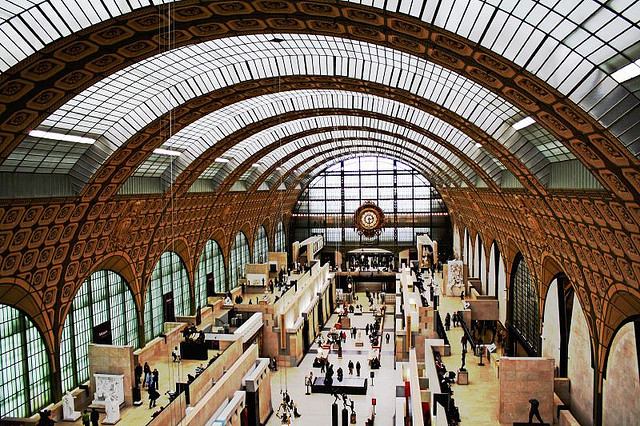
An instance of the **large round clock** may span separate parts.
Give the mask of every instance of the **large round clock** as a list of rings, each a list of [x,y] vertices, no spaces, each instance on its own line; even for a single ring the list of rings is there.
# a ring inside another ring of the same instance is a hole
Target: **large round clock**
[[[367,238],[372,238],[378,236],[382,231],[385,219],[384,214],[381,208],[371,201],[366,201],[354,212],[354,226],[359,234]]]

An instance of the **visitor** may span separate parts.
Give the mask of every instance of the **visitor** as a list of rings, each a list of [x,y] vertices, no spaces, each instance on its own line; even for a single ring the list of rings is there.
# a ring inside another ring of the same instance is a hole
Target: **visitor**
[[[532,426],[532,422],[534,415],[536,418],[540,423],[540,424],[544,424],[544,423],[539,412],[539,401],[536,399],[532,399],[530,400],[529,401],[530,405],[529,418],[528,424]]]
[[[450,313],[447,313],[445,319],[445,330],[448,331],[450,330],[451,318],[451,317]]]
[[[353,375],[354,365],[351,359],[348,364],[349,375]]]
[[[138,362],[134,370],[135,376],[135,386],[136,388],[140,386],[140,383],[143,372],[143,368],[141,364],[139,363]]]
[[[389,344],[390,339],[390,335],[387,331],[385,338],[386,340],[386,344]]]
[[[339,367],[336,372],[338,381],[342,382],[343,378],[343,369],[340,367]]]
[[[298,405],[294,404],[293,413],[295,418],[297,418],[301,417],[301,415],[298,411],[297,406]]]
[[[360,377],[361,367],[361,365],[359,361],[357,361],[355,366],[356,370],[357,376]]]
[[[50,426],[52,425],[56,422],[50,418],[51,414],[51,410],[42,410],[44,411],[40,411],[40,418],[38,424],[37,422],[37,426]]]
[[[457,312],[454,312],[452,316],[452,324],[454,328],[457,327]]]
[[[149,364],[146,362],[145,362],[143,370],[144,374],[144,379],[143,386],[148,388],[151,382],[151,370]]]
[[[367,337],[369,334],[369,324],[366,324],[366,328],[365,329]]]
[[[149,409],[156,406],[157,400],[160,396],[159,392],[154,388],[150,387],[148,391],[149,395]],[[95,424],[97,426],[97,420]]]
[[[99,413],[97,412],[95,408],[93,408],[90,416],[91,424],[93,426],[98,426],[99,417]]]
[[[82,425],[85,426],[90,426],[90,424],[91,420],[90,415],[87,409],[86,408],[83,412],[82,417]]]
[[[467,346],[468,340],[466,334],[467,333],[463,333],[462,337],[461,338],[462,349],[465,353],[467,350]]]
[[[179,351],[178,346],[175,346],[173,352],[172,350],[172,354],[173,362],[180,362],[181,360],[180,352]]]
[[[152,375],[153,377],[153,386],[151,386],[157,390],[158,388],[159,390],[159,374],[158,370],[154,368]]]

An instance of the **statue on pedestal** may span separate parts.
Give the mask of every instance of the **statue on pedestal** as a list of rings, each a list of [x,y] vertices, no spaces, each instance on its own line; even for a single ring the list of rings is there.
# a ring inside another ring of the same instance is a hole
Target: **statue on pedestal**
[[[113,424],[117,423],[120,419],[120,413],[119,404],[113,395],[105,400],[105,410],[106,416],[104,420],[103,419],[103,424]]]
[[[79,419],[81,415],[81,413],[75,410],[74,402],[74,398],[69,391],[62,397],[63,407],[63,421],[75,421]]]

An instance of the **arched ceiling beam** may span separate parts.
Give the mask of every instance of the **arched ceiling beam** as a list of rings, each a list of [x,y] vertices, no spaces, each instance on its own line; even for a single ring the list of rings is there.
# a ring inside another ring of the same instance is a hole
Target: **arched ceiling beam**
[[[273,173],[280,170],[284,164],[292,158],[311,149],[332,143],[350,143],[351,141],[366,142],[390,142],[382,138],[386,135],[376,132],[365,132],[371,137],[347,137],[324,139],[327,134],[331,137],[331,133],[321,133],[315,134],[322,139],[317,142],[290,150],[286,155],[280,155],[277,151],[283,151],[284,147],[272,148],[268,148],[272,156],[278,156],[277,160],[272,162],[267,168],[259,172],[250,183],[251,183],[250,191],[257,190]],[[441,161],[446,167],[434,164],[445,176],[449,176],[450,181],[455,183],[464,181],[470,188],[476,185],[467,179],[468,178],[443,157],[435,151],[423,148],[430,155]],[[229,186],[245,173],[248,167],[248,164],[252,164],[266,154],[261,150],[249,159],[239,168],[227,177],[226,184],[221,185],[221,191],[225,192],[225,186]],[[398,139],[407,142],[412,148],[416,147],[415,142],[404,139],[400,134]],[[415,158],[419,160],[425,157],[423,154],[419,153],[412,149],[416,156]],[[447,174],[454,173],[454,176]]]
[[[441,188],[445,182],[439,177],[425,171],[424,166],[419,163],[408,154],[399,152],[393,148],[381,147],[372,147],[365,145],[360,145],[361,150],[354,151],[350,148],[333,149],[321,148],[316,148],[313,153],[317,155],[311,159],[299,157],[291,160],[293,164],[281,175],[276,179],[270,191],[277,191],[280,184],[291,179],[291,183],[287,191],[296,191],[301,192],[305,188],[296,188],[303,178],[308,175],[309,171],[317,168],[319,164],[325,164],[337,158],[350,158],[371,155],[381,155],[397,159],[402,162],[407,164],[419,171],[425,179],[431,182],[434,187]],[[294,172],[299,169],[303,169],[298,173]]]
[[[320,162],[322,158],[329,157],[342,152],[354,156],[363,156],[362,152],[371,152],[381,147],[377,146],[372,146],[368,143],[362,144],[356,144],[352,147],[360,148],[363,151],[355,151],[349,146],[337,149],[324,146],[308,150],[297,155],[289,159],[287,163],[283,166],[283,171],[271,177],[271,182],[270,189],[278,189],[283,183],[287,186],[287,190],[295,189],[294,181],[297,181],[297,177],[307,166]],[[440,188],[445,187],[457,187],[461,186],[450,177],[442,173],[438,173],[437,167],[428,162],[424,163],[416,159],[411,151],[406,152],[402,151],[402,157],[391,153],[398,152],[394,147],[390,150],[383,144],[386,155],[390,156],[394,155],[420,172],[425,178],[431,182],[432,186]],[[467,186],[472,185],[472,183],[465,179],[462,186]],[[423,168],[428,165],[432,167],[423,172]],[[435,168],[435,177],[431,177],[434,173],[429,170]]]
[[[227,135],[261,119],[293,112],[324,109],[331,110],[344,110],[373,112],[394,119],[401,119],[444,139],[471,158],[483,168],[497,181],[500,177],[503,166],[485,150],[477,149],[475,142],[461,131],[439,119],[421,110],[396,101],[372,95],[335,90],[302,90],[272,94],[239,102],[227,108],[204,117],[172,136],[162,147],[182,153],[172,165],[174,177],[186,168],[205,151]],[[273,129],[249,137],[230,150],[229,157],[240,160],[253,150],[276,138],[277,129]],[[172,184],[169,167],[165,165],[164,180]],[[426,145],[432,141],[423,141]],[[285,123],[288,127],[292,123]]]
[[[367,126],[367,120],[371,119],[394,124],[408,129],[429,138],[429,134],[419,127],[400,119],[392,118],[387,116],[366,111],[340,110],[313,110],[288,113],[283,117],[274,117],[246,127],[241,131],[235,133],[219,142],[204,153],[176,178],[176,193],[186,192],[191,185],[216,159],[238,143],[250,136],[277,125],[287,132],[292,130],[282,123],[299,119],[308,120],[313,117],[320,117],[330,115],[338,117],[357,117],[359,121],[355,123],[348,123],[352,125]],[[464,155],[456,147],[449,145],[445,139],[437,141],[444,145],[458,156]],[[486,173],[477,164],[474,170],[479,176],[486,177]],[[486,185],[496,185],[490,178]],[[330,127],[334,127],[334,123],[329,123]]]
[[[449,151],[442,147],[426,145],[419,134],[413,134],[400,127],[395,127],[387,129],[379,129],[387,122],[367,122],[368,127],[358,126],[346,117],[337,117],[335,122],[326,120],[334,117],[322,117],[323,122],[320,123],[314,119],[306,120],[298,120],[284,124],[283,128],[294,128],[298,131],[293,135],[287,135],[282,132],[275,132],[278,138],[267,138],[262,136],[262,132],[258,133],[248,140],[245,148],[236,146],[231,150],[226,152],[222,157],[230,159],[230,163],[214,163],[199,178],[210,178],[217,182],[221,182],[219,191],[225,192],[225,186],[222,182],[236,180],[252,166],[256,164],[263,168],[279,164],[282,156],[301,148],[323,142],[328,143],[339,140],[347,140],[355,138],[362,140],[366,139],[390,141],[400,148],[404,146],[411,146],[419,157],[425,157],[432,156],[434,162],[450,170],[451,175],[461,174],[468,180],[475,182],[478,175],[465,163]],[[267,145],[261,146],[253,140],[271,142]],[[227,179],[233,173],[232,180]],[[329,127],[325,124],[336,124]],[[350,130],[344,129],[350,125]]]
[[[329,152],[340,149],[351,149],[353,154],[358,154],[353,148],[373,149],[381,146],[405,153],[411,158],[411,165],[419,171],[422,164],[430,165],[430,173],[440,177],[441,185],[451,186],[460,186],[461,181],[467,186],[472,187],[476,185],[455,169],[444,168],[436,163],[422,152],[418,151],[413,147],[405,147],[399,146],[390,141],[373,138],[343,138],[324,140],[298,148],[282,157],[280,161],[263,170],[256,170],[247,180],[249,192],[258,190],[260,186],[275,174],[274,179],[284,174],[301,158],[313,159],[320,149]],[[229,176],[222,188],[226,185],[231,185],[238,179],[234,176]],[[246,173],[248,167],[243,167]]]
[[[525,187],[532,187],[525,179],[535,179],[518,160],[513,158],[509,151],[478,129],[447,111],[430,105],[417,97],[406,92],[393,90],[383,86],[351,79],[320,77],[310,77],[299,83],[302,87],[330,87],[348,91],[372,93],[381,96],[388,96],[431,113],[449,124],[463,128],[466,134],[477,142],[483,144],[488,152],[498,156],[498,160],[506,165],[514,175],[519,177]],[[119,185],[138,168],[143,159],[148,157],[154,149],[164,144],[168,131],[168,126],[164,120],[157,120],[132,138],[105,163],[85,189],[84,194],[87,198],[101,193],[103,198],[116,191]],[[252,95],[271,93],[278,88],[277,82],[274,79],[234,86],[234,92],[230,93],[225,90],[220,90],[186,104],[172,113],[175,118],[173,125],[174,132],[183,129],[209,111],[219,109],[226,102]],[[297,79],[290,78],[282,78],[282,90],[295,88]],[[262,87],[257,83],[271,84],[267,87]],[[436,135],[432,132],[430,138],[437,140]]]
[[[297,10],[295,3],[278,2],[283,9],[270,9],[271,18],[265,19],[263,10],[252,17],[253,10],[248,10],[241,21],[234,12],[225,16],[218,11],[182,16],[176,26],[176,47],[206,40],[240,33],[290,32],[323,31],[328,34],[343,35],[348,27],[350,37],[387,45],[412,54],[425,55],[433,61],[465,74],[475,81],[494,91],[503,93],[523,110],[531,112],[547,128],[557,135],[584,162],[594,169],[605,186],[624,199],[633,199],[638,185],[637,160],[593,118],[552,87],[502,57],[475,43],[408,16],[395,15],[373,8],[331,2],[313,9]],[[5,157],[22,138],[20,133],[36,126],[43,119],[41,111],[56,109],[74,91],[87,87],[104,74],[154,54],[158,41],[158,28],[166,21],[156,8],[151,8],[139,14],[131,15],[116,23],[105,24],[68,38],[38,54],[38,58],[18,64],[7,73],[0,87],[5,105],[0,106],[1,155]],[[236,2],[243,9],[247,4]],[[74,65],[65,68],[65,61]],[[580,82],[589,83],[592,79],[584,79]],[[575,90],[583,95],[585,90]],[[294,19],[291,8],[296,11]],[[11,109],[4,108],[11,103]]]

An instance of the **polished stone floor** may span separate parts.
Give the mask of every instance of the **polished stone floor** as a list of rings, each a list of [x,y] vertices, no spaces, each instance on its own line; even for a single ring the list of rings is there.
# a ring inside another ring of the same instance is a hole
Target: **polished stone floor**
[[[493,356],[490,363],[484,362],[485,366],[478,366],[479,358],[468,353],[466,359],[466,367],[469,373],[469,385],[453,385],[454,397],[460,412],[462,424],[477,426],[500,426],[498,419],[499,389],[495,362],[499,357]],[[320,369],[312,367],[317,346],[314,344],[299,366],[291,368],[281,368],[272,376],[272,390],[273,406],[275,411],[281,399],[280,391],[286,388],[297,405],[302,417],[293,420],[293,425],[304,425],[312,423],[319,425],[330,425],[332,396],[321,394],[305,395],[304,378],[311,370],[316,377],[321,376]],[[363,424],[370,410],[372,397],[377,399],[376,424],[385,425],[394,425],[395,390],[402,382],[400,369],[394,369],[392,338],[389,344],[382,344],[382,368],[376,371],[374,387],[369,388],[366,396],[352,396],[358,417],[357,424]],[[369,343],[365,341],[365,351],[355,347],[353,339],[348,338],[345,347],[343,359],[339,360],[334,352],[329,359],[337,368],[342,365],[346,375],[348,359],[359,360],[363,366],[363,375],[368,377],[369,371],[366,362],[367,355],[370,349]],[[453,355],[442,360],[449,370],[457,371],[461,363],[461,346],[462,328],[451,328],[448,333]],[[457,297],[442,296],[440,309],[443,319],[447,312],[452,312],[462,309],[462,301]],[[352,324],[360,328],[365,327],[366,323],[373,321],[373,314],[366,313],[362,316],[352,316]],[[393,315],[387,314],[384,326],[385,330],[393,336]],[[273,414],[266,425],[270,426],[281,426],[279,420]],[[330,319],[324,330],[325,334],[336,321],[335,314]],[[439,284],[442,278],[438,275],[436,279]]]
[[[315,377],[323,377],[319,368],[313,368],[313,362],[318,346],[314,343],[309,352],[298,367],[285,368],[281,367],[272,377],[272,395],[274,412],[282,399],[280,392],[286,388],[297,405],[301,416],[293,421],[292,425],[331,425],[331,405],[334,399],[331,395],[323,394],[317,394],[305,395],[304,378],[311,370]],[[357,424],[363,424],[370,411],[372,398],[377,400],[375,424],[384,425],[392,425],[395,406],[395,387],[402,384],[400,370],[394,369],[393,341],[393,317],[390,313],[385,319],[384,328],[390,335],[389,345],[383,342],[381,352],[381,369],[375,371],[373,386],[369,385],[366,395],[351,395],[357,415]],[[348,378],[348,360],[360,361],[362,367],[361,376],[369,378],[370,369],[366,360],[371,349],[370,343],[365,339],[363,348],[355,346],[355,339],[351,339],[348,332],[347,342],[343,347],[343,358],[339,359],[335,351],[329,355],[329,361],[333,364],[336,371],[341,366]],[[363,330],[367,323],[373,322],[373,314],[365,312],[362,316],[352,316],[352,325]],[[324,336],[337,321],[337,316],[333,315],[323,329]],[[267,426],[281,426],[280,420],[273,414],[269,420]],[[364,300],[364,293],[360,300]]]
[[[479,366],[479,358],[468,352],[466,358],[466,368],[469,373],[469,385],[453,385],[454,398],[459,409],[462,424],[477,426],[489,426],[500,425],[498,420],[499,400],[499,384],[497,376],[495,360],[499,359],[499,355],[493,354],[489,363],[484,359],[484,366]],[[462,327],[452,328],[446,333],[451,345],[452,356],[443,358],[443,361],[449,370],[456,371],[460,368],[462,348],[460,341],[463,334]],[[451,313],[462,309],[462,302],[459,297],[453,297],[441,296],[440,310],[442,318],[446,316],[447,312]],[[437,282],[441,282],[439,274],[435,274]]]

